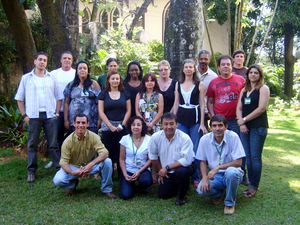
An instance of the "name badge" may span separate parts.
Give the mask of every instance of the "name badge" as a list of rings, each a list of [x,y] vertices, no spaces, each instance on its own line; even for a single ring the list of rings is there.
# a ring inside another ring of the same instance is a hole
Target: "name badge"
[[[145,112],[145,119],[149,119],[150,117],[150,112]]]
[[[221,164],[222,166],[222,160],[220,158],[218,161],[220,166]]]
[[[251,98],[245,98],[244,100],[244,104],[251,104]]]

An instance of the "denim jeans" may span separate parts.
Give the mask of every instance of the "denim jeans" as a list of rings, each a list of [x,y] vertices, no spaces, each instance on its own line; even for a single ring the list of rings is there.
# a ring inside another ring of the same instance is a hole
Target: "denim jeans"
[[[57,143],[57,133],[56,118],[47,118],[46,116],[46,112],[40,112],[39,114],[39,118],[30,118],[30,121],[28,127],[28,167],[27,165],[28,174],[35,174],[37,169],[37,148],[38,146],[41,129],[43,127],[48,143],[49,152],[53,163],[57,171],[60,167],[59,162],[60,158],[60,154]]]
[[[200,124],[196,124],[191,126],[188,126],[178,123],[177,126],[178,129],[189,135],[192,141],[193,145],[193,150],[195,154],[196,155],[200,138],[203,136],[203,133],[201,129],[199,133],[198,134],[198,130],[200,126]],[[192,182],[199,182],[200,180],[200,161],[196,159],[195,160],[197,167],[196,171],[191,177]]]
[[[251,128],[248,132],[248,134],[241,133],[241,139],[246,155],[247,165],[248,175],[250,187],[252,189],[256,189],[259,187],[260,177],[261,179],[262,165],[262,153],[265,140],[267,135],[267,131],[268,129],[264,127],[261,127],[257,128]]]
[[[66,130],[64,126],[64,114],[65,113],[61,112],[60,111],[59,116],[57,120],[57,140],[59,151],[59,155],[60,153],[59,158],[61,154],[61,147],[64,140],[65,139],[64,136]]]
[[[101,184],[101,191],[104,193],[108,193],[112,192],[113,183],[112,178],[112,171],[113,171],[112,167],[112,163],[110,158],[106,158],[104,161],[95,165],[94,166],[90,174],[91,175],[97,174],[97,173],[101,172],[102,176]],[[61,168],[55,175],[53,179],[53,183],[61,188],[66,189],[75,190],[76,180],[80,177],[74,176],[66,172]],[[79,167],[76,167],[70,164],[69,165],[72,171],[79,169]]]
[[[135,182],[130,182],[126,181],[125,177],[124,177],[123,173],[121,173],[120,178],[120,190],[119,197],[125,200],[133,197],[134,196]],[[147,189],[146,188],[151,186],[153,182],[151,172],[148,170],[146,170],[142,172],[137,181],[139,182],[138,188],[139,192],[143,192]],[[130,177],[131,176],[134,174],[127,171],[127,173]]]
[[[238,187],[239,185],[242,181],[242,177],[243,177],[241,173],[237,168],[233,167],[228,167],[225,171],[225,173],[219,173],[215,174],[214,179],[215,180],[209,180],[209,181],[211,185],[211,189],[207,194],[203,193],[200,189],[201,183],[199,184],[197,188],[197,192],[202,196],[208,197],[211,198],[221,198],[224,193],[224,190],[227,189],[226,192],[226,197],[224,203],[227,206],[234,206],[236,203],[236,199]]]

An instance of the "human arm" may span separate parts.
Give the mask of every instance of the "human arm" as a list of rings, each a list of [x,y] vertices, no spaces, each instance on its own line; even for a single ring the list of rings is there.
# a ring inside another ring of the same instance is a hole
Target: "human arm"
[[[268,87],[269,86],[264,85],[260,88],[259,92],[260,90],[259,104],[257,108],[244,118],[246,118],[246,120],[243,119],[242,116],[237,114],[238,124],[240,126],[244,124],[248,121],[250,121],[258,117],[263,113],[265,112],[268,104],[270,95],[270,91]]]
[[[208,167],[207,161],[202,161],[201,159],[200,164],[200,169],[202,177],[202,179],[200,187],[200,191],[206,194],[207,193],[211,190],[211,184],[208,178],[207,171],[207,165]]]
[[[81,175],[83,177],[89,177],[92,170],[95,165],[99,163],[104,161],[107,157],[108,159],[108,154],[104,153],[102,153],[98,155],[98,157],[85,166],[84,167],[80,167],[82,168]]]
[[[238,102],[236,112],[238,122],[237,120],[237,122],[240,128],[240,132],[245,133],[243,134],[247,134],[248,133],[248,129],[245,123],[240,124],[238,123],[241,123],[241,118],[243,121],[242,116],[242,110],[243,104],[241,100],[244,92],[245,90],[245,88],[243,88],[240,93],[239,99]]]
[[[101,90],[101,88],[99,84],[94,80],[91,81],[93,81],[92,86],[93,89],[96,89]]]
[[[117,127],[113,126],[108,119],[104,112],[104,100],[98,100],[98,112],[101,119],[110,129],[112,132],[116,132],[117,131]]]
[[[203,82],[200,82],[199,87],[199,97],[200,113],[201,118],[200,125],[198,131],[199,133],[201,129],[203,133],[203,135],[207,133],[208,133],[208,132],[204,124],[205,114],[205,103],[204,90],[204,86]]]
[[[57,101],[56,102],[56,110],[55,111],[57,115],[58,114],[59,116],[61,106],[62,104],[62,99]],[[58,116],[56,115],[56,119],[58,119]]]
[[[130,182],[132,181],[131,179],[131,175],[130,177],[127,173],[125,162],[126,155],[126,151],[125,146],[124,147],[121,143],[120,146],[120,152],[119,161],[119,165],[124,177],[126,180],[126,181]]]
[[[141,114],[139,109],[139,105],[140,93],[137,93],[135,103],[135,110],[136,116],[140,116],[139,117],[143,118]]]
[[[21,113],[21,115],[23,115],[27,112],[25,112],[24,101],[21,101],[17,100],[17,104],[19,109]],[[26,118],[25,116],[24,120],[29,126],[30,119],[26,114]]]
[[[225,170],[229,167],[241,167],[242,163],[242,158],[241,158],[234,160],[225,164],[218,165],[215,167],[210,171],[209,171],[208,175],[208,179],[213,180],[214,180],[214,175],[220,170]]]
[[[173,109],[173,113],[176,115],[178,110],[179,104],[179,98],[178,85],[178,81],[175,85],[175,97],[174,104],[172,108]]]
[[[70,130],[70,126],[69,119],[68,114],[69,116],[69,109],[70,99],[67,97],[65,97],[64,106],[64,125],[66,129]]]
[[[147,170],[147,168],[151,166],[151,160],[149,159],[146,163],[141,169],[136,171],[131,177],[132,182],[133,181],[136,181],[143,171]]]
[[[211,117],[212,117],[216,114],[214,114],[214,108],[213,110],[214,106],[213,108],[214,104],[214,97],[207,97],[207,108],[209,112]]]
[[[157,160],[151,160],[152,166],[152,168],[156,168],[157,171],[160,171],[162,168],[161,164],[159,159],[155,159]],[[159,186],[162,182],[163,185],[163,178],[164,177],[160,176],[158,177],[158,181],[157,179]],[[166,177],[168,178],[167,174]]]
[[[127,123],[127,122],[131,115],[131,100],[129,99],[127,100],[126,101],[126,112],[122,123],[125,127]]]

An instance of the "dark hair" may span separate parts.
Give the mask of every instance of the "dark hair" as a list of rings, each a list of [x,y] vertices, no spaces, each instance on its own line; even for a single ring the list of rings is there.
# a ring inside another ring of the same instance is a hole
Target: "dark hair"
[[[120,82],[118,87],[118,91],[122,92],[125,91],[125,88],[123,84],[121,75],[117,70],[113,70],[109,72],[106,78],[106,88],[105,86],[104,90],[109,92],[110,90],[111,92],[111,88],[110,85],[109,80],[112,75],[118,74],[120,78]]]
[[[198,55],[198,58],[200,58],[200,55],[203,54],[208,54],[208,55],[210,59],[210,53],[206,50],[201,50]]]
[[[217,114],[213,116],[210,121],[210,128],[212,124],[212,122],[218,121],[216,122],[223,122],[224,126],[227,126],[228,124],[228,123],[227,119],[223,116],[219,114]]]
[[[185,59],[183,62],[182,67],[180,72],[180,76],[178,82],[180,83],[184,83],[185,79],[185,75],[183,71],[184,67],[185,64],[188,63],[193,63],[194,67],[193,79],[193,83],[197,85],[200,83],[200,80],[197,74],[197,70],[196,68],[195,61],[192,59]]]
[[[130,76],[129,71],[131,65],[137,65],[139,67],[140,73],[138,77],[139,80],[141,81],[143,77],[143,71],[141,66],[139,62],[135,61],[133,61],[129,63],[127,68],[126,77],[124,81],[128,82],[130,80]]]
[[[264,76],[262,68],[257,64],[252,64],[248,69],[246,73],[245,86],[244,92],[245,90],[245,92],[250,91],[251,91],[251,84],[249,78],[249,74],[251,69],[253,68],[257,69],[260,75],[260,77],[255,86],[255,89],[258,90],[264,85]]]
[[[116,62],[118,65],[117,59],[113,58],[109,58],[106,62],[106,66],[107,66],[112,62]]]
[[[88,69],[88,73],[87,77],[83,83],[83,91],[85,92],[92,86],[93,82],[91,78],[90,77],[90,69],[87,62],[83,60],[81,61],[79,61],[76,67],[76,71],[74,79],[70,89],[72,90],[74,86],[75,87],[78,86],[80,84],[80,80],[77,69],[78,71],[79,64],[83,63],[87,65]]]
[[[73,54],[69,51],[65,51],[61,53],[60,58],[62,58],[63,54],[70,54],[72,57],[73,60]]]
[[[238,54],[243,54],[245,57],[245,52],[244,51],[239,49],[239,50],[234,51],[233,56],[232,54],[232,58],[236,57],[234,56]]]
[[[141,85],[139,92],[141,97],[142,95],[142,94],[146,92],[146,89],[145,82],[149,81],[148,80],[150,76],[152,80],[153,81],[155,82],[155,87],[154,85],[153,91],[160,93],[160,90],[158,84],[157,79],[155,75],[156,74],[150,73],[146,73],[143,78],[141,84]]]
[[[231,63],[232,64],[233,64],[233,60],[231,56],[229,55],[221,55],[218,59],[218,66],[220,66],[222,58],[223,59],[230,59]]]
[[[130,133],[130,137],[132,135],[131,126],[135,119],[139,119],[141,121],[142,125],[142,127],[141,136],[145,136],[147,133],[147,126],[145,122],[144,123],[144,119],[139,116],[135,116],[131,118],[127,121],[126,126],[126,130],[129,135]]]
[[[88,117],[83,113],[79,113],[75,116],[74,121],[75,122],[77,117],[85,117],[88,123]]]
[[[43,55],[47,57],[48,59],[48,57],[47,53],[41,51],[35,54],[35,59],[34,57],[35,61],[40,55]]]
[[[170,112],[166,112],[166,114],[165,112],[161,118],[162,123],[163,121],[163,119],[175,119],[176,124],[177,122],[177,116],[174,114]]]

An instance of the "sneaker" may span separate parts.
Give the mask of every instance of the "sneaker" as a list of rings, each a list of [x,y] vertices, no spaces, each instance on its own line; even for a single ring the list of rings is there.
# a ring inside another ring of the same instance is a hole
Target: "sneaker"
[[[101,192],[108,197],[110,199],[116,199],[116,194],[115,196],[112,192],[106,193],[105,193]]]
[[[222,204],[223,202],[223,198],[214,198],[213,200],[213,204],[218,205],[218,204]]]
[[[76,179],[76,181],[75,188],[73,190],[69,190],[66,194],[66,196],[71,196],[75,194],[76,192],[76,187],[78,186],[79,180],[80,179]]]
[[[27,181],[28,183],[32,183],[35,182],[35,174],[28,174]]]
[[[234,214],[235,212],[235,206],[225,206],[224,210],[224,214],[229,215],[230,214]]]
[[[199,182],[195,181],[194,180],[193,185],[196,189],[197,188],[199,184]]]
[[[178,197],[175,203],[176,206],[182,205],[186,203],[187,201],[187,196],[184,196],[183,199],[178,199]]]
[[[43,168],[48,169],[54,166],[52,161],[51,161]]]

